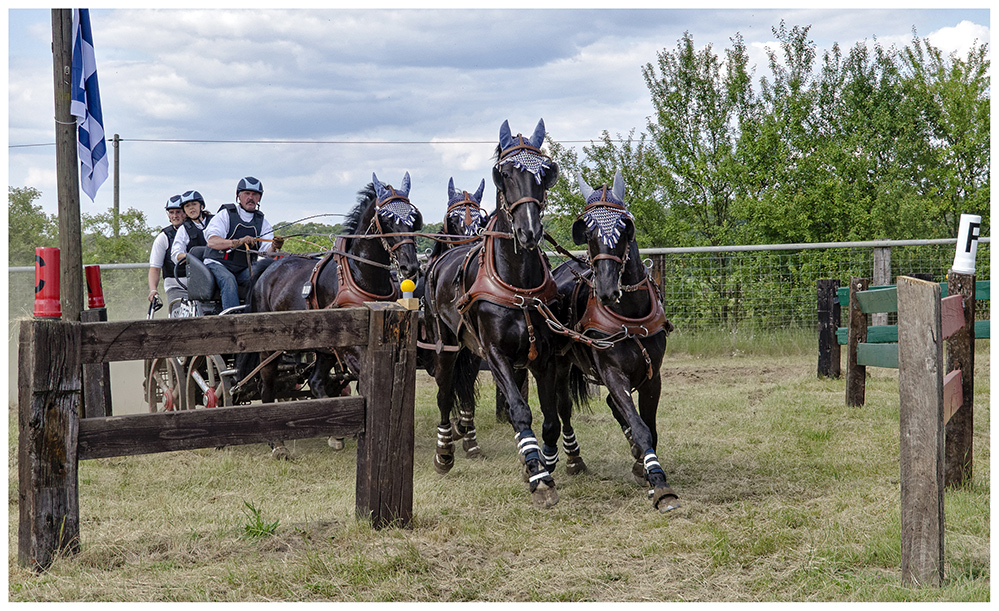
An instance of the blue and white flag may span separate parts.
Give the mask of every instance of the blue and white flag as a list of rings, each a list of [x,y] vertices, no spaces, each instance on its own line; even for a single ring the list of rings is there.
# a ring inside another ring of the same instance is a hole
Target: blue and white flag
[[[88,9],[73,9],[73,25],[74,39],[72,53],[72,97],[70,113],[77,118],[78,132],[78,154],[80,161],[80,176],[82,189],[93,201],[98,189],[108,177],[108,162],[92,34]]]

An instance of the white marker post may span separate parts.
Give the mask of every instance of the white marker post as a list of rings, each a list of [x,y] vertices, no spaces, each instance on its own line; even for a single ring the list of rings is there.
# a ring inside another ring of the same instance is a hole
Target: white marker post
[[[958,237],[955,256],[952,266],[951,271],[961,274],[974,275],[976,266],[976,257],[981,219],[980,215],[962,214],[960,218]]]

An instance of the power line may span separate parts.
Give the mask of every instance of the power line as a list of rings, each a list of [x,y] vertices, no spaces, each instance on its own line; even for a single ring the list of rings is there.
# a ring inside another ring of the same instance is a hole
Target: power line
[[[331,140],[215,140],[193,139],[163,139],[119,138],[119,142],[175,143],[230,144],[234,143],[239,144],[325,144],[348,145],[356,144],[373,145],[426,145],[431,144],[435,145],[444,144],[495,144],[496,140],[480,141],[353,141]],[[36,143],[34,144],[18,144],[8,145],[8,149],[36,147],[55,146],[55,143]],[[558,142],[568,144],[584,144],[593,142],[595,140],[564,140]],[[625,142],[625,140],[613,139],[609,142]]]

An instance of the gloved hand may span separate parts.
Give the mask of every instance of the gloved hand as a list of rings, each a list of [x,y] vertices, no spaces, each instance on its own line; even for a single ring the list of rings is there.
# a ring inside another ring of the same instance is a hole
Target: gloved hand
[[[284,244],[285,238],[279,236],[275,236],[272,241],[272,250],[280,250]]]

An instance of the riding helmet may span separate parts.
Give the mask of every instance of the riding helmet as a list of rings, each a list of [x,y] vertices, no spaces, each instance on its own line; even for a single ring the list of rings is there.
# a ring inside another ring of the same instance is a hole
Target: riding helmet
[[[181,195],[181,204],[182,206],[189,202],[194,201],[199,201],[201,204],[202,210],[205,206],[205,202],[202,196],[199,191],[193,190],[189,190]]]
[[[166,210],[170,210],[177,209],[177,210],[182,209],[182,205],[181,201],[182,197],[181,195],[174,195],[168,199],[168,201],[165,207]]]
[[[263,192],[263,187],[261,182],[257,179],[251,176],[248,176],[241,179],[237,185],[236,192],[237,198],[240,191],[251,191],[258,192],[262,198]]]

